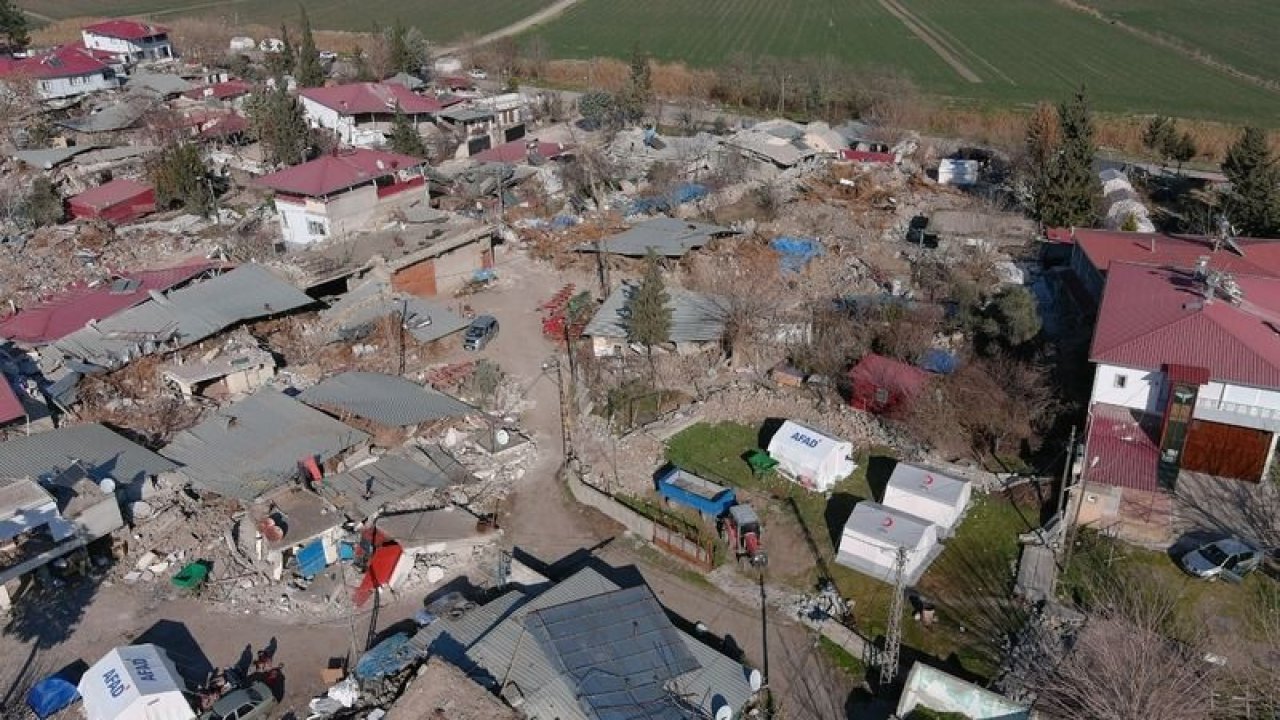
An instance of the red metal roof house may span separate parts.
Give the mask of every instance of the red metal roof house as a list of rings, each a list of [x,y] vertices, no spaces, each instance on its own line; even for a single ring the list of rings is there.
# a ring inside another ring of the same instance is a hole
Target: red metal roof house
[[[876,414],[886,414],[907,410],[916,397],[923,391],[928,381],[928,375],[924,370],[900,361],[869,352],[849,371],[850,389],[850,405],[855,408]]]
[[[37,96],[45,100],[73,97],[96,91],[117,88],[119,84],[115,71],[83,47],[75,45],[63,45],[46,52],[23,58],[0,56],[0,79],[7,83],[30,82]]]
[[[134,20],[117,18],[93,24],[82,28],[82,40],[85,47],[94,50],[111,53],[122,62],[130,63],[143,60],[155,60],[175,57],[168,33],[168,28]]]
[[[360,82],[333,86],[301,89],[298,94],[309,122],[314,127],[332,130],[343,144],[359,147],[378,147],[384,144],[392,125],[397,108],[417,127],[432,123],[439,111],[461,102],[460,98],[449,96],[420,95],[397,83]]]
[[[155,191],[150,185],[127,179],[115,179],[107,183],[81,193],[70,198],[69,205],[70,214],[77,219],[87,220],[94,219],[107,221],[114,224],[122,224],[136,220],[156,210]]]

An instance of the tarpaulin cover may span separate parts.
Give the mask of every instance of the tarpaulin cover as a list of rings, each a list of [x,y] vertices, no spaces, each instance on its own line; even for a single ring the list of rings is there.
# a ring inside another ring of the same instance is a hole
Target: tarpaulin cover
[[[360,680],[369,680],[395,674],[416,660],[418,651],[415,645],[407,645],[411,635],[404,633],[397,633],[377,644],[358,659],[354,671],[355,677]]]
[[[803,270],[810,260],[823,254],[822,245],[816,240],[812,239],[787,236],[780,236],[770,242],[770,247],[781,255],[780,262],[781,268],[784,272],[797,273]]]
[[[42,680],[31,688],[27,694],[26,701],[31,710],[42,720],[47,718],[65,708],[80,698],[77,688],[65,679],[55,675]]]
[[[926,351],[918,363],[921,368],[930,372],[946,375],[955,372],[958,368],[958,360],[953,354],[941,349],[934,348]]]
[[[323,572],[327,565],[323,542],[319,540],[315,540],[298,550],[296,557],[300,574],[305,578],[311,578]]]
[[[633,203],[629,214],[649,214],[657,212],[669,212],[677,206],[703,198],[709,193],[706,186],[696,183],[685,183],[677,187],[669,193],[652,197],[638,199]]]

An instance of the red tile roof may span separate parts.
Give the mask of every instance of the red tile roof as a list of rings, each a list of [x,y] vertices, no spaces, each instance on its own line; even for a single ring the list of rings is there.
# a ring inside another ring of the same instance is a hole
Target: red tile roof
[[[0,77],[23,76],[35,79],[49,79],[90,75],[105,72],[108,68],[104,63],[94,58],[90,52],[80,46],[70,44],[57,47],[50,51],[24,58],[0,57]]]
[[[1091,408],[1091,419],[1087,444],[1089,457],[1085,459],[1085,477],[1088,482],[1147,491],[1158,491],[1158,448],[1156,444],[1160,425],[1159,418],[1137,410],[1096,402]]]
[[[196,100],[210,98],[220,100],[227,100],[249,94],[253,88],[253,84],[240,80],[230,80],[194,88],[183,95],[188,98]]]
[[[78,194],[69,199],[69,203],[99,210],[111,207],[153,191],[150,185],[133,180],[122,178],[118,178],[101,185]]]
[[[26,416],[26,411],[7,378],[0,372],[0,423],[6,423]]]
[[[397,103],[402,112],[409,114],[434,113],[459,102],[461,98],[447,97],[441,98],[417,94],[397,83],[384,83],[365,82],[333,86],[302,89],[299,95],[345,115],[394,112]]]
[[[514,164],[527,162],[529,151],[527,140],[517,140],[499,145],[471,156],[473,160],[480,162],[498,162],[510,164]],[[534,150],[543,158],[552,159],[562,155],[568,148],[560,143],[537,142]]]
[[[1173,364],[1207,368],[1212,379],[1265,388],[1280,388],[1280,279],[1241,274],[1234,276],[1245,298],[1237,305],[1220,298],[1206,304],[1194,272],[1126,263],[1112,264],[1100,308],[1090,355],[1091,361],[1151,370]]]
[[[1077,229],[1073,232],[1075,242],[1085,254],[1094,267],[1105,273],[1113,262],[1128,262],[1190,269],[1194,267],[1199,257],[1208,256],[1213,266],[1228,272],[1256,274],[1280,277],[1280,241],[1274,240],[1239,238],[1235,243],[1244,252],[1243,256],[1226,247],[1213,251],[1213,239],[1202,236],[1170,235],[1100,230]],[[1060,237],[1061,229],[1049,231],[1051,237]]]
[[[18,342],[35,345],[51,343],[85,326],[88,321],[103,319],[148,299],[150,290],[163,292],[192,279],[201,273],[221,265],[201,260],[169,268],[126,272],[115,275],[113,279],[127,279],[137,281],[137,287],[125,292],[113,292],[113,282],[105,282],[92,287],[81,283],[70,286],[38,305],[25,308],[13,315],[0,319],[0,336]]]
[[[391,152],[361,149],[339,151],[302,164],[284,169],[258,178],[255,184],[289,194],[314,197],[319,197],[366,183],[376,178],[419,167],[426,164],[425,160]]]
[[[124,19],[113,19],[86,26],[82,30],[101,36],[129,40],[138,40],[170,32],[167,27]]]

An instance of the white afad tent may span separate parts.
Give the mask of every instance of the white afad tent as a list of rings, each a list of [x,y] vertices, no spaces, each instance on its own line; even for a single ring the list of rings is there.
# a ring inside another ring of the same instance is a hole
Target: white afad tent
[[[193,720],[196,716],[183,692],[185,684],[166,652],[152,643],[119,647],[109,652],[84,674],[78,686],[88,720]]]
[[[831,437],[789,420],[781,425],[770,441],[767,449],[770,456],[778,462],[778,469],[785,476],[809,489],[821,492],[829,491],[837,482],[851,474],[856,467],[853,457],[852,443]]]
[[[900,548],[905,551],[904,577],[907,584],[915,582],[941,550],[935,525],[924,519],[868,500],[856,504],[843,529],[836,560],[840,564],[886,582],[894,582],[897,570],[896,566]]]
[[[938,526],[940,536],[950,536],[959,522],[969,502],[972,489],[969,482],[948,476],[928,468],[899,462],[891,474],[884,493],[883,504],[887,506],[927,520]]]

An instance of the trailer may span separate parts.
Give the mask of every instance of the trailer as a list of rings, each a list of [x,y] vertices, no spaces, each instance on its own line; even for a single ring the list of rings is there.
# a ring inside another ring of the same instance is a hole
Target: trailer
[[[736,503],[736,496],[733,489],[708,480],[688,471],[673,466],[656,476],[656,490],[665,500],[695,509],[709,519],[720,518]]]

